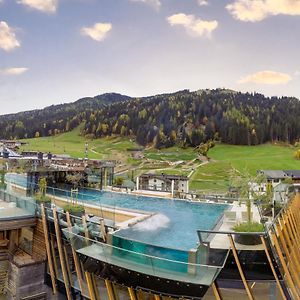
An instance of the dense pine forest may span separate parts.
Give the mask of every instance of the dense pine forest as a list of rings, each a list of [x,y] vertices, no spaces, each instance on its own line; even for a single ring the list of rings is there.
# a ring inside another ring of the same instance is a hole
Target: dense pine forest
[[[273,97],[269,98],[259,94],[241,93],[228,90],[218,89],[216,90],[204,90],[192,92],[185,90],[174,93],[141,98],[132,98],[118,94],[106,94],[91,98],[84,98],[70,104],[54,105],[41,110],[37,110],[2,116],[0,118],[0,130],[1,138],[27,138],[54,135],[71,130],[80,124],[84,124],[81,134],[90,138],[97,138],[109,135],[118,135],[135,137],[138,143],[142,145],[153,144],[156,148],[169,147],[175,144],[179,144],[183,146],[196,146],[205,141],[215,139],[229,144],[254,145],[268,142],[279,141],[293,143],[300,140],[300,103],[298,99],[289,97]]]

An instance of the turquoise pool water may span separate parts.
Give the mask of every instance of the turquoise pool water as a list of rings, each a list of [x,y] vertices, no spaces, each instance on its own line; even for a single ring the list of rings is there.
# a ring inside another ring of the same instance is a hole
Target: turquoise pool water
[[[91,204],[107,206],[118,208],[122,208],[139,210],[156,213],[155,215],[144,221],[136,224],[135,226],[115,232],[114,244],[118,246],[122,244],[129,248],[134,247],[140,248],[139,242],[146,244],[155,246],[154,248],[148,247],[147,253],[151,255],[155,255],[155,251],[159,251],[159,247],[161,247],[186,251],[196,247],[198,241],[197,230],[208,230],[213,228],[223,213],[229,206],[225,204],[197,203],[187,201],[138,196],[101,191],[90,189],[80,189],[78,199]],[[23,175],[9,174],[6,179],[24,186],[26,185],[26,181]],[[64,197],[71,196],[69,191],[56,190],[49,188],[48,192]],[[185,256],[187,255],[179,252],[175,255],[181,255]],[[125,240],[131,240],[131,244]],[[136,245],[133,244],[136,240]]]

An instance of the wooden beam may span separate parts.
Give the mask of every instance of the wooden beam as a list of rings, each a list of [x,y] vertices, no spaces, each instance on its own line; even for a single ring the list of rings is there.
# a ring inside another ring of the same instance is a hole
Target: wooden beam
[[[42,203],[41,205],[41,212],[43,227],[44,236],[45,240],[46,249],[48,264],[51,278],[53,293],[55,294],[57,293],[57,289],[55,276],[52,259],[51,252],[50,244],[49,243],[49,239],[48,228],[46,218],[44,205]]]
[[[86,271],[85,270],[85,275],[87,284],[90,297],[91,300],[99,300],[97,299],[96,298],[94,292],[92,278],[90,273]]]
[[[212,289],[216,300],[222,300],[222,299],[216,284],[215,283],[214,281],[212,284]]]
[[[56,254],[54,244],[54,239],[52,235],[50,233],[50,242],[51,248],[53,259],[53,263],[56,276],[57,280],[58,278],[58,270],[56,258]]]
[[[91,277],[92,275],[92,279],[94,290],[95,296],[97,300],[100,300],[100,295],[97,284],[96,278],[94,274],[92,272]]]
[[[53,210],[54,223],[57,243],[60,261],[63,277],[65,287],[68,300],[72,300],[72,297],[70,289],[69,280],[66,268],[66,264],[65,262],[63,248],[61,239],[61,235],[60,228],[57,215],[57,211],[55,207]]]
[[[290,272],[292,276],[292,277],[295,281],[297,287],[299,288],[300,286],[300,280],[299,275],[300,275],[297,270],[297,258],[294,257],[292,252],[291,254],[288,248],[286,241],[284,237],[281,229],[279,225],[274,224],[274,227],[277,233],[277,237],[278,237],[280,241],[280,245],[281,245],[284,251],[285,256],[286,256]]]
[[[278,277],[275,269],[271,258],[269,253],[265,239],[262,235],[261,238],[260,236],[261,240],[264,247],[264,250],[268,260],[270,266],[274,277],[278,288],[282,297],[283,300],[285,300],[287,299],[281,285],[280,281]]]
[[[115,300],[114,292],[110,281],[106,279],[105,278],[105,283],[108,294],[109,300]]]
[[[70,267],[69,259],[66,246],[65,244],[63,247],[65,260],[66,264],[67,271],[69,279],[69,281],[71,286],[73,285],[73,281],[72,274]]]
[[[132,287],[128,287],[128,291],[130,298],[130,300],[137,300],[137,297],[135,292],[133,288]]]
[[[280,247],[276,235],[273,233],[271,233],[269,234],[272,242],[275,248],[281,264],[283,268],[285,275],[287,279],[288,284],[291,291],[291,293],[294,299],[299,299],[299,295],[296,288],[286,263]]]
[[[76,250],[73,247],[71,242],[72,256],[73,254],[73,256],[75,267],[77,277],[79,285],[79,286],[81,293],[84,293],[84,288],[82,274],[79,260],[77,254]],[[72,230],[71,228],[72,226],[69,212],[66,212],[66,216],[67,220],[68,228],[71,233]]]
[[[254,300],[254,298],[246,280],[245,276],[240,263],[233,239],[231,234],[228,235],[228,237],[230,242],[231,248],[235,259],[236,265],[237,263],[238,270],[247,293],[248,297],[250,300]]]

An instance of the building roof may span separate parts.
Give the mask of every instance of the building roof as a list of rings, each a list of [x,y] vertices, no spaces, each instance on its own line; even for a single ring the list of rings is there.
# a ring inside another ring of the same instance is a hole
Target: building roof
[[[282,170],[259,170],[258,172],[264,175],[269,179],[280,179],[285,178],[287,177],[286,173]]]
[[[139,178],[149,179],[154,178],[164,180],[180,180],[187,181],[188,179],[188,177],[187,176],[177,175],[159,174],[143,174],[139,176],[141,177]]]
[[[11,157],[20,157],[20,154],[17,153],[11,149],[7,148],[8,147],[3,147],[3,145],[1,145],[0,148],[0,157],[3,157],[3,153],[4,151],[8,152],[8,156]]]
[[[264,175],[269,179],[282,179],[287,178],[300,179],[300,170],[259,170],[258,172]]]

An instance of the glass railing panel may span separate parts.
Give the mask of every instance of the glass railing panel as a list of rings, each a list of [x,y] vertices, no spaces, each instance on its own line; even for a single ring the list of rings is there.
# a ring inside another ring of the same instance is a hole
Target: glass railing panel
[[[36,214],[36,212],[37,206],[34,200],[30,198],[26,197],[22,197],[4,190],[0,190],[0,219],[10,219],[28,217],[37,215]]]
[[[153,255],[147,255],[143,253],[133,251],[94,241],[86,238],[78,234],[79,230],[75,226],[73,226],[70,233],[69,229],[63,229],[63,232],[66,238],[69,239],[72,245],[78,253],[106,263],[111,264],[142,273],[167,279],[208,285],[215,279],[222,267],[222,266],[207,265],[196,263],[190,263],[168,259],[164,257],[157,257]]]

